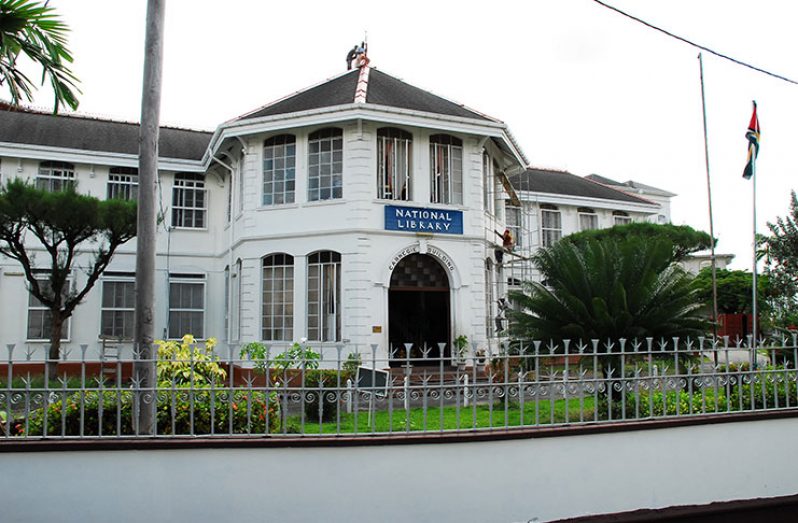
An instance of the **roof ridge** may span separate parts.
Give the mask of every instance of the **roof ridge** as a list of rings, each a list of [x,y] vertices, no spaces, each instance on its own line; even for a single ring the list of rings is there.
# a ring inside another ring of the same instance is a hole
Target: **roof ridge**
[[[360,68],[358,80],[355,91],[354,99],[354,103],[361,103],[365,104],[367,102],[368,86],[370,67],[367,63]]]
[[[54,113],[50,111],[30,106],[15,106],[0,102],[0,114],[4,111],[8,112],[28,114],[39,116],[59,118],[67,118],[108,123],[136,126],[141,126],[140,122],[111,116],[94,113],[84,113],[73,111]],[[212,134],[212,131],[203,129],[197,129],[173,125],[164,124],[160,124],[158,128],[207,134]]]

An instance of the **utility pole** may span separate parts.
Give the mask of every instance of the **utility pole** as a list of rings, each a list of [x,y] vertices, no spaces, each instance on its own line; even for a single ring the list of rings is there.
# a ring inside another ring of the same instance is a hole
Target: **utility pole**
[[[156,387],[155,357],[153,353],[154,331],[154,311],[156,227],[156,196],[158,173],[158,150],[162,68],[164,12],[165,0],[148,0],[147,5],[141,119],[139,141],[139,183],[137,223],[135,345],[138,356],[135,366],[135,377],[139,390],[137,400],[139,407],[138,418],[133,420],[137,435],[154,435],[156,427],[155,417]]]

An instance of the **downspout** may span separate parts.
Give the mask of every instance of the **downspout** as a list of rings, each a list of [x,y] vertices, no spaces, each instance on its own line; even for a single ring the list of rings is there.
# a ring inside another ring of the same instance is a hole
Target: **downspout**
[[[233,233],[234,221],[235,204],[234,177],[234,169],[226,164],[214,155],[211,155],[211,161],[217,163],[230,172],[230,189],[231,193],[230,200],[230,214],[228,250],[228,265],[227,300],[227,333],[226,333],[228,348],[232,347],[232,327],[233,323],[232,306],[232,293],[233,287],[232,276],[234,268],[233,263],[232,245],[234,237]]]

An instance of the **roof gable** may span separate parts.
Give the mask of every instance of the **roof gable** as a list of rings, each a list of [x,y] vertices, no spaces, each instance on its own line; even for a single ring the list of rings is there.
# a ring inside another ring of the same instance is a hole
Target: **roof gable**
[[[365,83],[366,94],[365,105],[379,105],[441,115],[490,121],[497,121],[478,112],[402,81],[375,68],[355,69],[344,74],[288,96],[235,119],[237,121],[259,118],[355,103],[359,79],[362,71],[368,72]],[[365,84],[361,80],[361,88]]]

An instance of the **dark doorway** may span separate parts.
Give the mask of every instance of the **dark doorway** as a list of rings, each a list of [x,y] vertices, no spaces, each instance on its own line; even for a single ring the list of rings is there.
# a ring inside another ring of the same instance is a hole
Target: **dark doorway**
[[[450,297],[448,277],[443,267],[431,256],[422,254],[411,254],[400,261],[392,273],[389,294],[389,341],[391,348],[392,364],[400,365],[410,357],[414,365],[439,365],[440,359],[449,357],[450,333]],[[405,351],[407,342],[412,344],[410,352]],[[439,343],[446,344],[442,354]]]

